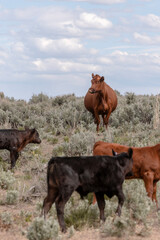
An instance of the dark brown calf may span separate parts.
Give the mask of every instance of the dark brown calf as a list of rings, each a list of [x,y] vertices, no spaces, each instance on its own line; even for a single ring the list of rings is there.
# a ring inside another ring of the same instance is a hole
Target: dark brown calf
[[[0,131],[0,149],[6,149],[11,152],[10,153],[11,167],[12,168],[14,167],[19,156],[19,152],[29,143],[35,143],[40,144],[41,142],[39,135],[36,129],[16,130],[18,129],[3,129],[1,130]]]

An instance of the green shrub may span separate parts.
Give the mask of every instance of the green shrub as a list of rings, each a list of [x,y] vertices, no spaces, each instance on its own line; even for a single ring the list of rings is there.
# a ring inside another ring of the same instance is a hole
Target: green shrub
[[[134,93],[128,93],[128,91],[125,95],[127,105],[128,104],[132,104],[136,102],[136,97]]]
[[[58,138],[50,137],[47,139],[49,143],[50,142],[52,144],[57,144],[58,142]]]
[[[87,200],[79,200],[76,205],[76,206],[72,204],[72,202],[70,201],[66,204],[65,209],[65,219],[66,225],[70,227],[70,226],[74,225],[75,230],[76,229],[80,229],[86,224],[87,212],[89,207],[88,202]]]
[[[5,96],[3,92],[0,92],[0,98],[3,99],[4,99]]]
[[[33,95],[27,104],[27,102],[23,100],[18,100],[18,101],[13,98],[9,99],[2,94],[1,108],[0,115],[1,117],[0,124],[4,126],[14,127],[18,128],[27,125],[31,127],[50,129],[54,129],[54,134],[57,136],[61,135],[66,136],[70,135],[74,130],[78,130],[81,125],[84,129],[84,131],[89,131],[96,132],[96,125],[94,124],[94,120],[91,113],[86,110],[84,106],[84,97],[77,98],[74,94],[68,95],[58,96],[54,98],[50,98],[42,93],[38,95]],[[133,93],[126,93],[125,96],[117,93],[118,99],[118,106],[115,111],[111,115],[109,121],[109,127],[111,126],[114,128],[121,128],[125,132],[131,130],[130,126],[136,127],[137,124],[146,124],[146,135],[147,133],[147,128],[153,125],[154,110],[155,102],[155,97],[146,95],[140,96]],[[104,131],[104,128],[101,129]]]
[[[75,231],[74,226],[71,226],[68,230],[68,237],[66,238],[71,238],[75,233]]]
[[[7,116],[8,117],[6,112],[0,109],[0,125],[4,125],[7,120]]]
[[[148,197],[145,189],[144,184],[142,180],[135,180],[137,179],[130,181],[126,181],[124,184],[124,192],[126,200],[125,199],[125,204],[124,204],[127,209],[130,209],[130,211],[132,218],[136,220],[141,221],[145,224],[146,224],[146,219],[154,205],[154,204],[150,198]]]
[[[63,146],[60,145],[55,147],[54,148],[52,152],[53,156],[62,156],[63,154]]]
[[[0,218],[2,222],[5,226],[8,226],[12,224],[13,223],[13,219],[10,213],[8,212],[2,212],[4,213],[0,213]]]
[[[7,172],[2,170],[1,168],[0,173],[0,187],[3,189],[10,189],[12,188],[15,181],[15,177],[14,177],[12,172],[11,171],[7,171]]]
[[[31,222],[32,218],[33,213],[32,215],[32,213],[27,211],[28,212],[21,210],[20,215],[22,221],[27,222]]]
[[[122,235],[125,240],[127,235],[131,236],[134,233],[135,229],[135,222],[129,217],[128,212],[127,210],[125,215],[124,212],[125,209],[123,207],[123,213],[120,217],[116,216],[113,217],[111,216],[108,217],[105,222],[102,226],[100,230],[103,237],[109,237],[113,236],[122,237]]]
[[[73,134],[70,139],[69,142],[66,142],[62,144],[63,148],[64,155],[69,156],[76,156],[87,155],[91,155],[94,142],[95,142],[94,135],[93,133],[89,132],[81,132],[79,133]]]
[[[52,99],[52,104],[53,108],[55,106],[60,106],[71,101],[75,101],[76,99],[75,95],[73,94],[69,95],[58,96]]]
[[[116,216],[115,211],[117,207],[117,198],[114,197],[114,198],[110,200],[106,200],[105,215],[106,217],[107,215],[106,222],[102,225],[101,229],[101,233],[103,237],[115,236],[120,237],[126,238],[131,235],[136,233],[135,232],[135,227],[140,221],[143,228],[143,229],[146,233],[148,224],[147,219],[150,213],[153,208],[154,204],[151,200],[147,195],[143,182],[140,180],[134,180],[130,181],[126,181],[123,186],[124,193],[125,197],[125,201],[123,206],[122,208],[122,212],[120,217]]]
[[[90,205],[87,199],[83,200],[79,200],[76,202],[74,202],[71,200],[66,204],[65,209],[65,220],[67,227],[74,226],[75,229],[79,229],[79,230],[85,225],[90,227],[92,226],[96,226],[99,219],[99,211],[97,205],[98,204],[92,205],[92,204]]]
[[[48,101],[49,99],[50,98],[46,95],[42,93],[41,93],[37,95],[34,94],[30,100],[29,101],[30,104],[34,104]]]
[[[11,191],[7,191],[6,200],[6,204],[11,205],[13,205],[17,203],[18,201],[18,191],[14,190],[9,190]]]
[[[32,240],[46,240],[59,239],[58,232],[59,234],[59,225],[57,221],[56,221],[52,218],[47,219],[46,221],[42,218],[37,217],[37,218],[34,219],[32,223],[31,223],[27,232],[27,239]]]

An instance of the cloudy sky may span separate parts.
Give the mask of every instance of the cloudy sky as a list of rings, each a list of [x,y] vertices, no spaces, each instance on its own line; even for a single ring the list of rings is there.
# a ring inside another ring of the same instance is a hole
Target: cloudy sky
[[[77,96],[84,96],[89,87],[92,73],[103,75],[106,81],[112,88],[117,90],[121,93],[130,92],[137,94],[155,94],[160,93],[160,0],[62,0],[0,0],[0,91],[4,92],[5,96],[28,100],[35,94],[43,93],[49,96],[54,96],[73,93]]]

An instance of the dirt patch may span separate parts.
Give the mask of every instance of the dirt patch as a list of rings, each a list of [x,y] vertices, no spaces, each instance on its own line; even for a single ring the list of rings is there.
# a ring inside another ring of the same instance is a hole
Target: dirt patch
[[[3,240],[27,240],[26,236],[22,234],[25,232],[32,221],[34,217],[38,215],[38,211],[36,209],[38,199],[32,201],[27,203],[21,202],[18,204],[13,206],[7,205],[1,205],[0,208],[0,213],[9,213],[12,217],[12,223],[11,225],[7,225],[3,223],[0,221],[0,239]],[[160,232],[159,225],[156,217],[156,211],[154,211],[149,218],[150,222],[148,230],[143,230],[143,225],[140,224],[136,226],[136,234],[138,235],[130,236],[126,236],[121,238],[115,237],[107,237],[101,233],[99,228],[95,229],[90,229],[84,228],[83,230],[79,231],[75,231],[72,237],[68,239],[75,240],[98,240],[102,239],[111,240],[118,240],[122,239],[135,240],[160,240]],[[66,233],[68,234],[61,234],[62,238],[62,240],[66,240],[69,236],[69,232]],[[28,219],[21,215],[22,211],[24,215],[28,213],[31,213],[31,215]]]
[[[5,232],[7,231],[1,231],[0,234],[0,239],[3,240],[26,240],[27,238],[20,233],[19,233],[15,230],[8,230],[10,231]]]
[[[41,147],[42,156],[43,156],[48,159],[48,162],[49,160],[52,156],[52,152],[54,147],[55,146],[49,143],[48,142],[48,141],[44,139],[42,143],[41,142],[41,146],[40,149]]]

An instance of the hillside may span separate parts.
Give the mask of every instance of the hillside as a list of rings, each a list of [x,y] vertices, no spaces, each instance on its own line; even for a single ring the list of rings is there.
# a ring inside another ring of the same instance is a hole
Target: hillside
[[[33,240],[38,239],[42,240],[71,238],[71,240],[88,239],[99,239],[104,238],[113,240],[120,236],[123,238],[136,239],[158,239],[159,233],[160,215],[156,210],[155,206],[146,195],[144,185],[142,181],[134,180],[126,181],[124,185],[124,190],[126,199],[121,218],[115,218],[114,211],[117,205],[117,200],[115,197],[110,200],[106,197],[106,207],[105,212],[107,219],[105,224],[99,223],[99,214],[97,205],[92,205],[92,193],[84,201],[80,200],[78,194],[74,193],[66,207],[65,212],[65,219],[69,230],[66,235],[60,233],[56,217],[55,207],[53,207],[47,219],[47,224],[39,217],[41,210],[43,200],[46,194],[46,170],[47,164],[51,156],[66,156],[92,155],[93,144],[99,140],[114,142],[131,146],[146,146],[160,143],[160,120],[160,99],[152,95],[136,95],[132,93],[126,93],[124,96],[117,92],[118,100],[118,107],[111,115],[107,131],[101,124],[99,135],[96,132],[96,127],[90,113],[85,110],[83,102],[83,97],[79,98],[74,95],[59,96],[51,98],[43,94],[35,95],[27,102],[23,100],[16,100],[12,98],[5,97],[4,93],[0,93],[0,128],[14,128],[23,129],[27,126],[38,130],[42,142],[40,145],[32,144],[28,144],[21,153],[14,170],[10,172],[9,156],[9,152],[5,150],[0,150],[0,239],[15,240],[21,240],[26,239]],[[158,186],[158,200],[160,196],[160,186]],[[37,239],[36,232],[40,233]]]

